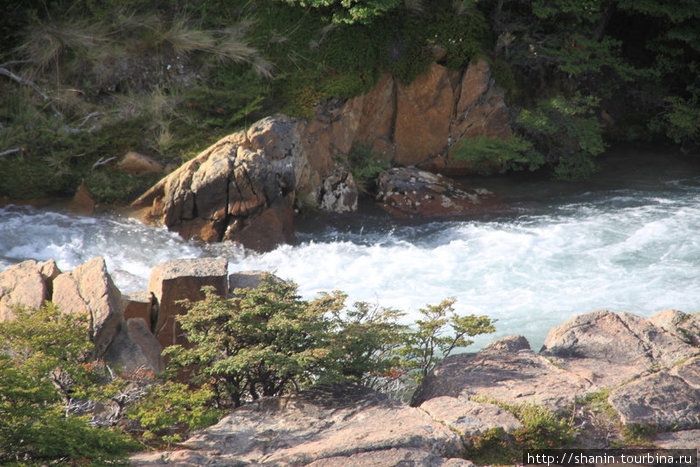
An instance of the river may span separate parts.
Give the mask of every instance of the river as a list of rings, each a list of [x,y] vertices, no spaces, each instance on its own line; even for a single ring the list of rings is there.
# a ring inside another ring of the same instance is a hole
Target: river
[[[301,296],[312,299],[319,291],[344,290],[351,302],[361,300],[406,310],[408,320],[415,318],[419,307],[449,297],[457,298],[456,309],[459,314],[485,314],[497,319],[497,334],[476,339],[474,349],[495,337],[517,333],[525,335],[537,351],[549,329],[572,316],[604,308],[647,316],[669,308],[695,313],[700,312],[700,162],[696,159],[625,147],[601,159],[601,173],[591,181],[575,183],[545,181],[528,176],[484,178],[474,177],[466,182],[491,189],[502,197],[501,208],[459,219],[436,221],[393,218],[368,202],[353,216],[307,214],[297,218],[297,246],[284,245],[266,254],[252,253],[232,244],[200,245],[185,241],[163,229],[146,226],[113,212],[84,218],[57,206],[40,208],[10,205],[0,208],[0,269],[26,259],[56,259],[61,270],[68,270],[96,255],[104,256],[113,278],[122,291],[145,289],[152,266],[169,259],[205,256],[227,256],[230,270],[265,269],[299,284]]]

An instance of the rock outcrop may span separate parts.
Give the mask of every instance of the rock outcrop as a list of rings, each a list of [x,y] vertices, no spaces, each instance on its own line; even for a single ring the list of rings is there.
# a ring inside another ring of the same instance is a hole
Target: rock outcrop
[[[372,458],[385,462],[388,458],[433,459],[441,466],[444,458],[457,455],[462,446],[459,436],[445,425],[432,419],[425,411],[396,402],[365,388],[340,386],[310,390],[297,395],[264,399],[238,408],[215,425],[200,432],[184,443],[191,450],[170,453],[142,454],[131,457],[132,465],[163,465],[174,462],[201,465],[306,465],[314,462],[318,465],[336,465],[341,459],[354,457],[355,463]]]
[[[124,319],[124,309],[131,302],[122,299],[122,295],[112,281],[103,258],[96,257],[68,272],[61,273],[53,259],[42,263],[31,260],[20,263],[0,272],[0,320],[13,319],[12,306],[23,306],[31,309],[40,307],[46,301],[52,301],[63,313],[85,313],[89,318],[91,339],[95,345],[95,356],[127,372],[145,370],[157,373],[162,370],[161,347],[152,334],[145,319],[130,320]]]
[[[157,309],[154,332],[157,339],[163,347],[178,344],[185,344],[186,340],[181,334],[179,325],[176,320],[176,316],[185,312],[185,308],[179,301],[184,300],[197,301],[204,298],[203,287],[208,286],[213,287],[215,292],[224,298],[228,292],[227,263],[226,258],[199,258],[197,259],[183,259],[167,261],[156,266],[152,269],[149,285],[149,292],[155,297]]]
[[[511,404],[532,403],[545,406],[553,410],[563,410],[570,406],[576,398],[581,398],[591,391],[591,383],[584,377],[561,369],[545,357],[532,351],[529,345],[525,348],[514,348],[501,345],[498,340],[492,346],[488,346],[476,353],[467,353],[449,356],[430,374],[426,377],[413,398],[412,405],[419,405],[435,397],[446,396],[467,399],[478,397],[490,400],[505,401]]]
[[[231,240],[258,251],[267,251],[282,243],[290,243],[294,241],[293,218],[295,202],[333,212],[348,212],[357,209],[358,188],[348,169],[348,158],[355,145],[362,144],[373,149],[374,157],[385,159],[399,166],[421,165],[428,170],[459,174],[470,173],[470,167],[450,156],[449,146],[458,140],[481,135],[500,137],[509,135],[511,131],[502,91],[494,84],[487,62],[480,61],[470,65],[462,74],[436,64],[408,86],[397,82],[390,75],[383,75],[367,94],[344,101],[335,99],[320,105],[316,114],[310,121],[278,115],[261,120],[249,128],[224,138],[163,179],[133,203],[145,220],[163,225],[187,238],[197,238],[208,242]],[[453,209],[460,211],[465,203],[458,197]]]
[[[84,313],[90,317],[90,329],[92,341],[95,343],[97,354],[102,355],[119,331],[123,318],[121,303],[121,293],[114,284],[107,270],[105,260],[101,257],[96,257],[70,271],[60,274],[54,281],[54,287],[53,294],[51,299],[58,309],[64,312],[77,313]]]
[[[0,322],[13,319],[14,315],[11,309],[15,306],[24,306],[30,308],[40,308],[45,301],[50,299],[53,287],[53,281],[60,272],[53,259],[39,264],[36,260],[28,260],[12,266],[0,273]]]
[[[483,208],[495,200],[493,193],[483,189],[472,189],[461,186],[456,182],[446,177],[414,168],[393,168],[379,175],[378,180],[377,199],[385,209],[395,214],[404,215],[418,215],[427,217],[448,216],[460,215]]]

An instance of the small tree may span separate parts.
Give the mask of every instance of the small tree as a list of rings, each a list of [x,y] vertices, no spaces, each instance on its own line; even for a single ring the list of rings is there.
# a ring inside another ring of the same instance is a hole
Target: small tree
[[[429,305],[419,310],[424,319],[416,320],[416,328],[405,334],[405,344],[399,351],[406,366],[417,381],[421,381],[428,373],[434,369],[438,362],[447,357],[455,348],[470,346],[473,342],[468,337],[494,332],[493,320],[485,316],[468,315],[460,317],[454,311],[455,298],[450,298],[437,305]],[[449,324],[450,332],[446,329]]]
[[[272,396],[307,386],[318,379],[323,372],[325,359],[330,353],[328,336],[330,323],[323,314],[343,309],[345,296],[337,292],[310,302],[299,299],[296,285],[267,278],[257,289],[236,290],[237,298],[223,299],[214,294],[212,289],[205,289],[206,299],[192,304],[187,314],[179,316],[178,320],[193,347],[171,346],[164,353],[172,357],[169,369],[179,371],[186,369],[191,381],[198,385],[210,383],[219,407],[239,406],[247,399],[255,400],[262,396]]]

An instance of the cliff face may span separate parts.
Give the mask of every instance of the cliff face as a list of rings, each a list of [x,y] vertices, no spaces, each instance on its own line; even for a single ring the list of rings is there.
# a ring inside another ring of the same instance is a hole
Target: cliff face
[[[334,212],[354,211],[357,205],[358,190],[348,167],[348,158],[353,146],[360,143],[373,149],[373,157],[385,159],[398,166],[418,165],[430,171],[460,174],[470,171],[468,165],[453,158],[449,150],[451,143],[474,136],[506,137],[511,133],[503,93],[492,80],[487,62],[479,61],[460,73],[436,64],[410,85],[402,85],[386,74],[368,94],[342,102],[330,102],[320,107],[315,117],[309,121],[278,115],[261,120],[249,128],[224,138],[162,180],[133,203],[133,207],[145,209],[144,218],[179,232],[183,237],[212,241],[232,240],[259,251],[269,250],[280,243],[293,242],[293,210],[296,201]]]

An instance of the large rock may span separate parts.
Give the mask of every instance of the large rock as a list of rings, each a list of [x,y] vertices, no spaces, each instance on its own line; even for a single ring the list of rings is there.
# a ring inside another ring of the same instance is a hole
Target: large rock
[[[253,248],[266,249],[279,243],[293,241],[293,227],[291,223],[297,172],[304,164],[300,149],[300,122],[285,116],[268,117],[256,123],[246,132],[240,132],[224,138],[162,180],[133,203],[134,207],[149,207],[147,217],[176,231],[186,238],[197,238],[206,241],[236,240]],[[246,244],[247,240],[271,235],[274,241]]]
[[[672,317],[668,312],[646,319],[627,313],[614,313],[602,310],[574,317],[550,331],[545,339],[541,354],[553,359],[561,368],[584,377],[600,388],[614,387],[653,370],[668,369],[678,362],[700,353],[700,349],[695,345],[686,341],[686,335],[679,330],[678,323],[693,324],[695,319],[687,315],[686,319],[674,312]]]
[[[14,318],[12,309],[16,306],[23,306],[29,308],[40,308],[46,300],[50,299],[53,286],[53,281],[60,272],[57,267],[55,261],[51,260],[41,263],[34,260],[28,260],[9,267],[0,273],[0,322]]]
[[[700,357],[696,357],[669,370],[664,370],[636,380],[622,386],[612,391],[608,399],[613,408],[617,411],[623,424],[627,426],[650,426],[656,429],[663,429],[684,430],[700,428]]]
[[[147,322],[140,318],[133,318],[121,323],[119,330],[105,352],[104,359],[122,372],[132,375],[145,375],[159,374],[163,369],[161,357],[162,347],[153,335]]]
[[[436,367],[425,379],[414,395],[412,405],[419,405],[431,399],[442,396],[469,399],[476,396],[515,405],[522,403],[531,403],[543,405],[555,411],[566,410],[575,401],[591,391],[591,383],[585,378],[562,369],[543,356],[534,353],[529,347],[523,348],[510,345],[514,338],[508,337],[509,345],[500,345],[498,341],[476,353],[467,353],[449,356]]]
[[[395,163],[405,166],[414,165],[442,152],[447,145],[450,132],[450,125],[455,99],[447,68],[437,64],[433,64],[428,72],[417,77],[414,82],[408,85],[397,85],[397,98],[394,136],[396,147]]]
[[[182,259],[167,261],[156,266],[152,269],[148,291],[154,295],[157,302],[157,315],[155,331],[155,336],[162,347],[186,343],[175,317],[187,310],[177,301],[184,300],[196,301],[204,299],[204,294],[201,289],[206,286],[214,287],[215,292],[224,298],[227,294],[227,260],[223,258],[200,258],[196,259]]]
[[[90,331],[92,340],[95,345],[97,355],[102,355],[119,331],[123,319],[121,303],[121,293],[114,284],[107,270],[104,258],[96,257],[70,271],[58,275],[53,282],[53,293],[52,300],[58,309],[66,313],[86,313],[90,318]]]
[[[428,216],[426,217],[458,215],[479,209],[495,201],[492,192],[481,189],[469,189],[446,177],[414,168],[393,168],[381,174],[378,178],[377,198],[388,211],[398,214]]]
[[[312,462],[344,457],[395,449],[402,450],[398,457],[407,455],[406,449],[411,450],[414,459],[431,458],[438,460],[437,456],[450,457],[458,453],[462,446],[459,436],[443,424],[432,419],[425,411],[398,403],[370,390],[358,387],[334,387],[311,390],[297,395],[265,399],[240,407],[224,418],[216,425],[203,430],[183,444],[195,452],[182,453],[139,454],[131,458],[132,465],[159,465],[170,462],[180,462],[193,455],[189,462],[200,465],[238,465],[251,464],[274,465],[306,465]]]

